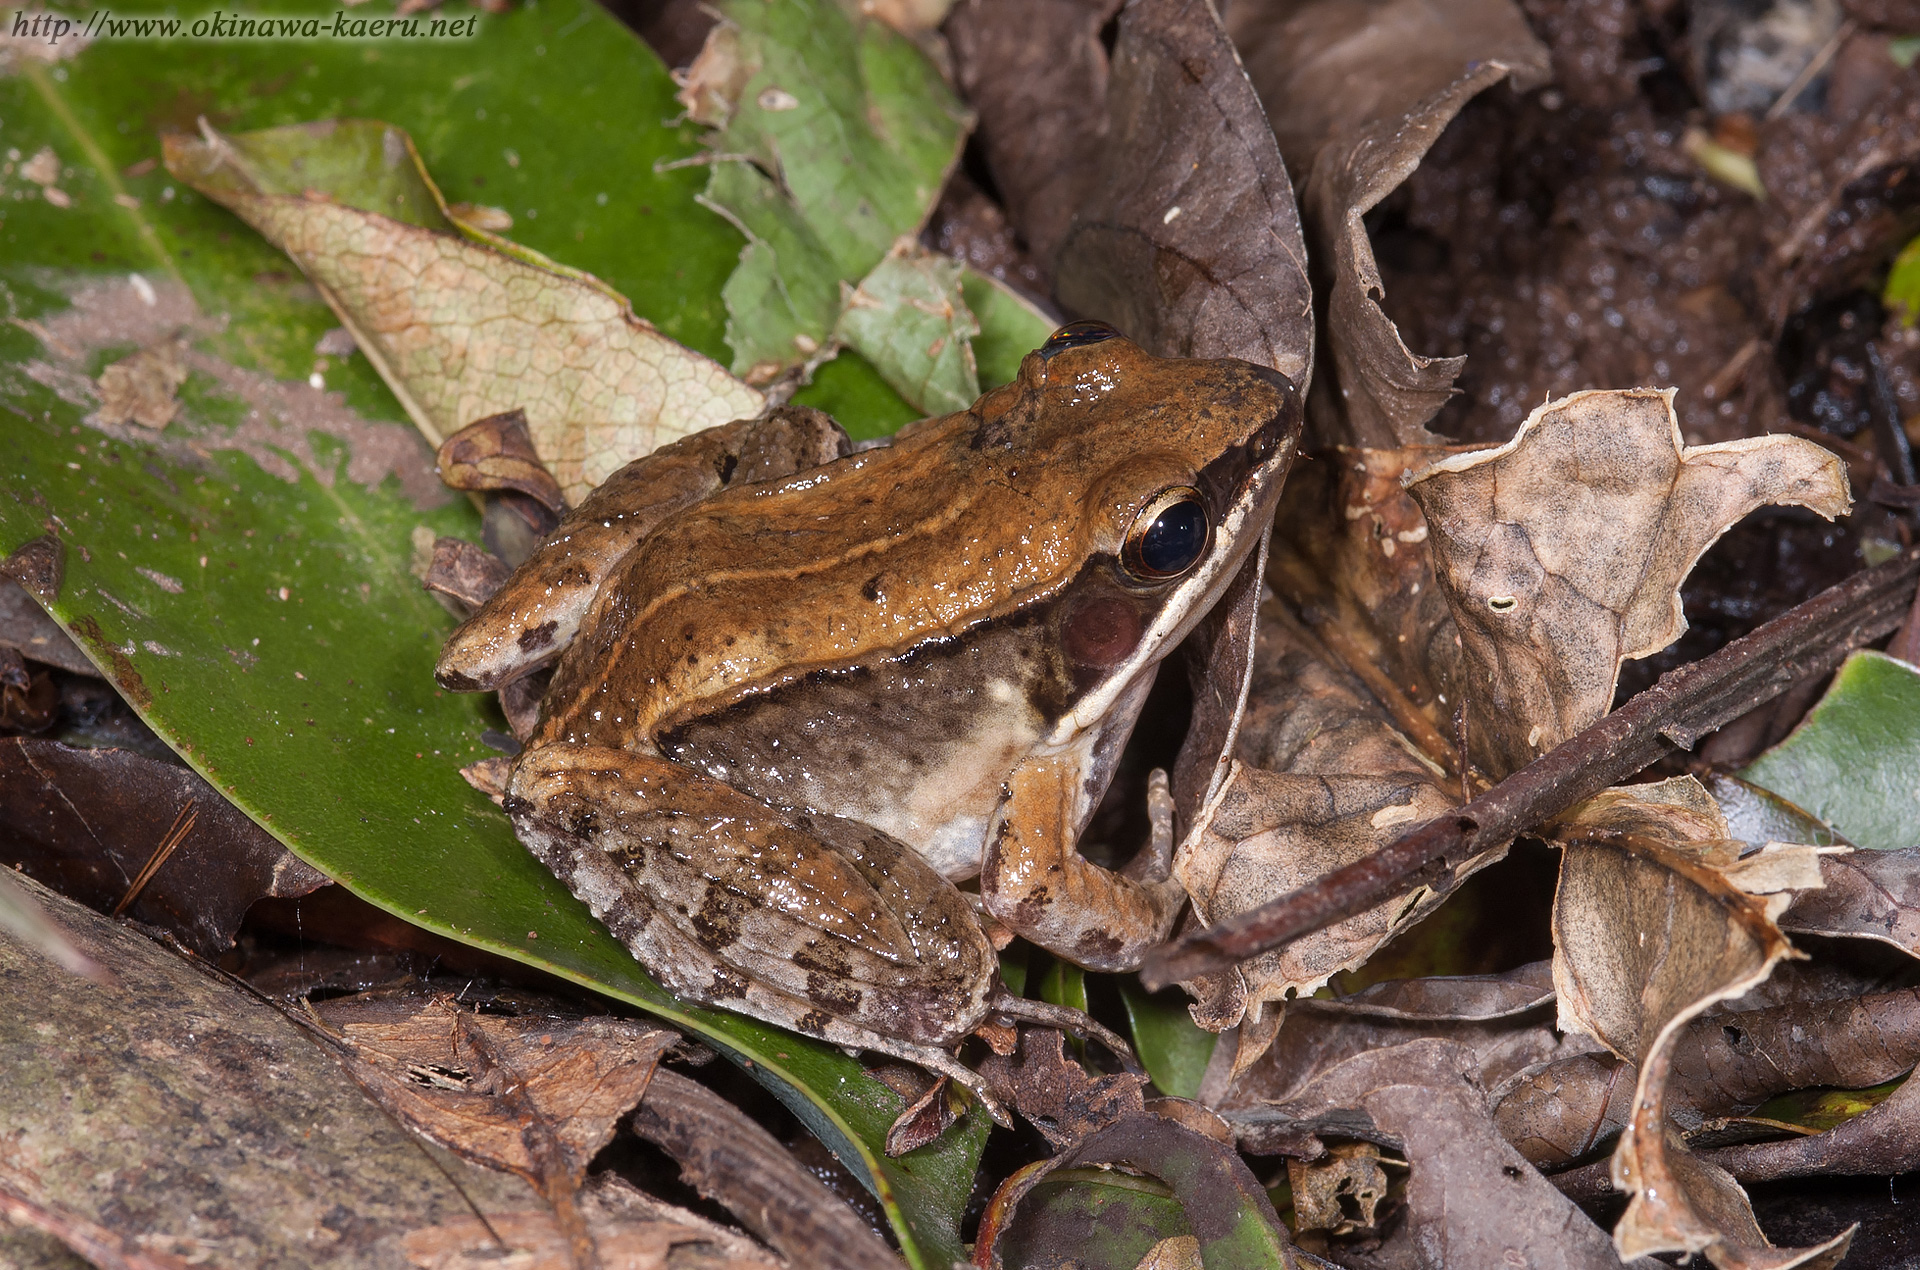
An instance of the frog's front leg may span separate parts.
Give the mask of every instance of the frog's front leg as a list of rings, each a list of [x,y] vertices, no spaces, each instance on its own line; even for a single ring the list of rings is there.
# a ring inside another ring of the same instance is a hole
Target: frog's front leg
[[[614,748],[553,743],[532,748],[515,767],[505,804],[519,837],[656,977],[676,995],[789,1027],[840,1045],[878,1051],[948,1074],[980,1096],[997,1120],[1005,1114],[977,1076],[947,1052],[985,1019],[998,981],[998,959],[964,896],[914,852],[888,835],[852,820],[783,811],[656,755]]]
[[[1172,802],[1161,773],[1149,805],[1154,823],[1153,841],[1137,861],[1120,874],[1087,861],[1076,849],[1076,808],[1082,782],[1082,767],[1065,754],[1032,758],[1015,768],[1005,786],[1006,794],[989,829],[979,886],[987,911],[1019,935],[1081,966],[1100,971],[1136,970],[1148,949],[1165,940],[1186,897],[1178,881],[1169,876]]]

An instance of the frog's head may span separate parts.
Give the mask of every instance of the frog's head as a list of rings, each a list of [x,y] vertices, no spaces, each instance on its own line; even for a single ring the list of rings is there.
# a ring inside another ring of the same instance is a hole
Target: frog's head
[[[1033,455],[1052,469],[1043,479],[1062,514],[1076,516],[1080,533],[1072,579],[1052,607],[1058,647],[1073,685],[1066,727],[1077,730],[1102,720],[1139,676],[1173,649],[1219,599],[1269,529],[1280,489],[1298,442],[1302,413],[1298,391],[1283,374],[1244,361],[1156,358],[1100,323],[1074,323],[1027,357],[1006,401],[1034,427]]]

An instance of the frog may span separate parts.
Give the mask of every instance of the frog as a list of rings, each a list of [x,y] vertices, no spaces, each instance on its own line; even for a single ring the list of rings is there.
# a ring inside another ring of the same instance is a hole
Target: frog
[[[518,837],[660,982],[679,997],[944,1072],[996,1104],[952,1051],[984,1022],[1037,1016],[1000,984],[994,925],[1090,970],[1130,970],[1168,934],[1187,898],[1171,871],[1172,813],[1158,772],[1151,839],[1124,868],[1106,869],[1077,850],[1163,660],[1209,611],[1265,536],[1301,431],[1301,398],[1284,374],[1242,360],[1157,357],[1101,323],[1072,323],[1022,359],[1016,377],[960,412],[907,425],[887,444],[855,450],[827,416],[793,406],[696,434],[628,464],[599,486],[446,642],[435,675],[448,690],[493,690],[550,667],[538,723],[513,763],[502,802]]]

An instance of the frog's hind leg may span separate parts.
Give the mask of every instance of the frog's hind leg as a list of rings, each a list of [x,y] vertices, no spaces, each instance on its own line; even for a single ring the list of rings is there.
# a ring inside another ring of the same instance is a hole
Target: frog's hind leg
[[[664,986],[679,996],[795,1029],[837,1045],[876,1051],[946,1074],[976,1095],[1001,1124],[1007,1113],[982,1080],[949,1052],[984,1019],[998,976],[997,958],[963,895],[907,847],[859,822],[783,811],[655,755],[611,748],[555,744],[531,748],[514,769],[505,805],[520,838]]]
[[[851,449],[845,434],[826,414],[803,407],[780,407],[763,419],[738,421],[696,433],[639,458],[615,472],[570,513],[494,595],[448,638],[435,672],[440,684],[455,691],[496,690],[556,659],[573,639],[601,584],[623,557],[668,517],[730,485],[776,479],[843,457]]]

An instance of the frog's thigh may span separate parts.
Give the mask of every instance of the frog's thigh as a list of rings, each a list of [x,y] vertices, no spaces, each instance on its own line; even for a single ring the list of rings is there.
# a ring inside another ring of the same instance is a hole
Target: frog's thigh
[[[648,969],[677,994],[847,1044],[927,1061],[919,1047],[953,1044],[982,1020],[998,964],[963,895],[908,848],[857,822],[784,813],[716,781],[653,755],[600,747],[549,745],[531,750],[514,771],[508,804],[518,835]]]
[[[1016,933],[1073,962],[1095,970],[1116,971],[1136,969],[1148,949],[1166,938],[1185,896],[1177,881],[1140,881],[1097,866],[1077,853],[1073,810],[1080,769],[1065,757],[1038,757],[1016,767],[1007,783],[1007,793],[989,829],[979,885],[987,910]]]

